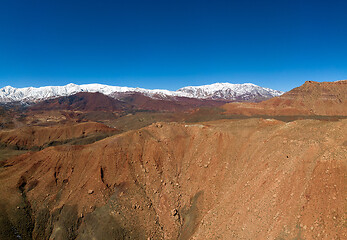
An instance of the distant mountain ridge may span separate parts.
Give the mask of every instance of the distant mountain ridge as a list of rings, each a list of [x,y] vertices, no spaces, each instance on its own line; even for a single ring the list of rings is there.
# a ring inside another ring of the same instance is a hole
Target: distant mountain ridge
[[[182,88],[177,90],[177,92],[183,92],[189,94],[189,97],[195,98],[232,100],[239,101],[260,101],[268,99],[274,97],[282,95],[284,92],[268,88],[264,88],[251,83],[238,84],[222,83],[215,83],[215,84],[199,86],[190,86]]]
[[[230,101],[205,99],[201,99],[181,97],[170,97],[166,99],[154,99],[143,94],[139,93],[129,93],[123,94],[117,93],[117,96],[107,95],[97,92],[80,92],[69,96],[63,96],[51,99],[44,100],[30,105],[28,109],[35,111],[52,110],[68,110],[89,112],[92,111],[117,112],[130,111],[134,110],[179,112],[186,111],[202,107],[218,107]]]
[[[233,101],[248,101],[257,102],[284,94],[281,91],[265,88],[249,83],[240,84],[222,83],[217,83],[209,85],[197,86],[190,86],[181,88],[176,91],[171,91],[163,89],[152,89],[154,90],[139,88],[123,87],[98,84],[88,84],[78,85],[71,83],[64,86],[48,86],[36,88],[34,87],[20,88],[16,88],[9,86],[4,87],[0,89],[0,102],[4,103],[13,102],[37,102],[63,96],[69,96],[81,92],[98,92],[116,98],[117,93],[125,94],[130,93],[139,93],[154,99],[167,99],[174,100],[175,97],[182,97],[200,99],[222,100]]]

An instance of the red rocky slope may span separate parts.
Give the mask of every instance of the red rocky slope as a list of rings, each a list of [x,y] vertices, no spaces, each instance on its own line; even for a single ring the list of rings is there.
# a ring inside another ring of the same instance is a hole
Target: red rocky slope
[[[308,115],[343,116],[347,116],[347,80],[332,82],[320,82],[308,81],[304,84],[282,95],[260,103],[230,103],[223,106],[228,114],[253,115]]]
[[[0,235],[2,239],[15,233],[35,239],[92,239],[149,239],[342,239],[346,237],[345,220],[345,183],[347,148],[347,120],[333,121],[304,120],[287,123],[274,120],[251,119],[247,120],[229,120],[189,125],[170,123],[162,124],[158,123],[142,129],[107,138],[93,144],[82,146],[63,146],[47,148],[39,152],[22,155],[7,162],[7,167],[0,169],[0,225]]]

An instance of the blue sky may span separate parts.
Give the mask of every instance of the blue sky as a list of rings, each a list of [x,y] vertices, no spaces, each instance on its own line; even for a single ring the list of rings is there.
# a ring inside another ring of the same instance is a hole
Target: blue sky
[[[68,1],[3,0],[0,4],[0,87],[8,85],[18,87],[56,85],[94,83],[147,88],[163,88],[174,90],[187,85],[199,85],[220,82],[242,83],[249,82],[262,86],[286,91],[302,84],[307,80],[328,81],[347,79],[347,1],[314,1],[282,0],[264,1],[200,0],[194,1],[184,0],[158,0]]]

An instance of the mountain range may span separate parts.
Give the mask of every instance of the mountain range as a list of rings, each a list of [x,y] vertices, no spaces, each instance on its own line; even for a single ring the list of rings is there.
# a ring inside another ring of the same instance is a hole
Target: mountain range
[[[189,86],[181,88],[176,91],[172,91],[161,89],[154,89],[154,90],[139,88],[112,86],[100,84],[88,84],[78,85],[71,83],[64,86],[48,86],[36,88],[35,87],[17,88],[7,86],[0,89],[0,102],[4,103],[15,102],[20,102],[31,103],[63,96],[69,96],[81,92],[98,92],[115,98],[124,97],[124,94],[131,94],[138,93],[153,99],[168,99],[173,100],[177,97],[193,98],[198,99],[220,100],[233,101],[242,101],[259,102],[274,97],[282,95],[282,91],[265,88],[249,83],[240,84],[222,83],[217,83],[209,85],[197,86]]]
[[[8,87],[2,90],[3,97],[7,91],[8,103],[0,105],[0,240],[25,239],[156,239],[160,240],[175,239],[181,240],[200,239],[344,239],[345,227],[345,184],[347,151],[347,80],[331,82],[318,82],[310,81],[279,96],[260,102],[244,101],[250,96],[252,85],[240,85],[240,89],[236,90],[226,83],[197,87],[187,87],[170,94],[165,94],[163,90],[114,91],[115,87],[85,87],[74,85],[55,87],[16,89]],[[226,95],[231,99],[234,93],[238,95],[240,100],[227,100]],[[14,96],[23,101],[9,102]]]

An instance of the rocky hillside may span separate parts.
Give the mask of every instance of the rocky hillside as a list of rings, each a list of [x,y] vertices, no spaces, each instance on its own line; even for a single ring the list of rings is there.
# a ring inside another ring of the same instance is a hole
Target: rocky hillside
[[[24,239],[213,239],[345,239],[345,181],[347,150],[347,120],[332,121],[303,120],[286,123],[274,120],[250,119],[245,120],[226,120],[188,125],[175,123],[157,123],[145,128],[110,137],[92,144],[81,146],[64,146],[50,147],[38,152],[27,153],[7,161],[4,167],[0,169],[0,239],[15,239],[17,235]]]
[[[86,111],[121,111],[126,109],[127,105],[120,101],[105,95],[101,93],[86,93],[82,92],[69,96],[65,96],[47,100],[37,103],[29,107],[30,110],[37,110],[41,111],[48,110],[63,110]]]
[[[36,126],[27,126],[8,130],[4,130],[0,131],[0,145],[17,149],[30,149],[35,147],[38,148],[55,144],[67,142],[69,140],[77,139],[82,138],[87,138],[92,135],[100,135],[104,134],[108,135],[116,133],[117,129],[107,127],[104,124],[91,122],[87,122],[85,123],[73,124],[57,125],[48,127]]]
[[[130,93],[122,94],[117,93],[109,95],[120,100],[128,106],[127,109],[140,110],[158,111],[179,112],[191,110],[196,109],[202,107],[218,107],[223,105],[228,101],[219,100],[205,99],[182,97],[168,97],[159,99],[157,98],[152,98],[140,93]]]
[[[123,112],[136,110],[159,111],[167,111],[172,112],[192,110],[201,107],[218,107],[225,104],[227,101],[178,97],[167,97],[164,99],[158,99],[152,98],[140,93],[115,93],[108,96],[101,93],[92,93],[83,92],[68,96],[60,97],[39,102],[28,107],[28,110],[35,111],[67,110],[89,112],[94,111],[117,112]]]
[[[282,95],[257,104],[249,103],[229,103],[222,107],[227,111],[228,114],[251,115],[317,115],[340,116],[347,116],[347,80],[342,81],[332,82],[321,82],[307,81],[303,85],[283,94]]]

